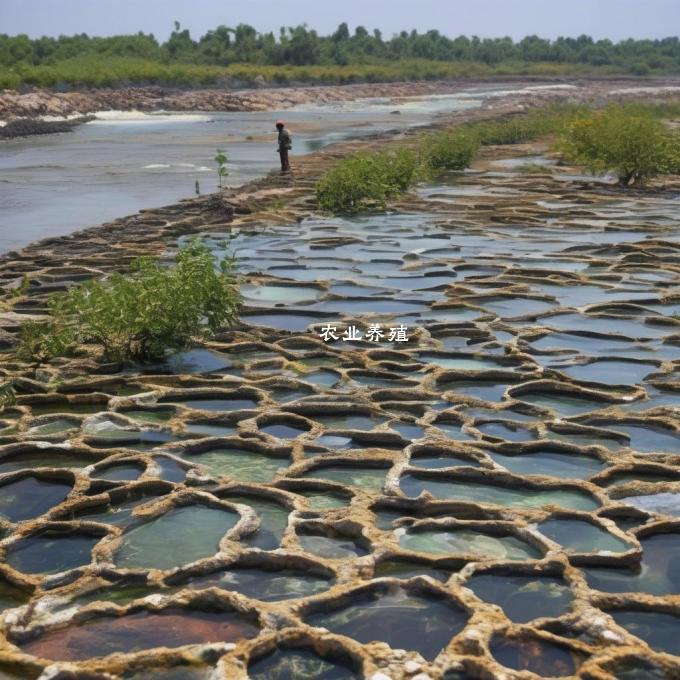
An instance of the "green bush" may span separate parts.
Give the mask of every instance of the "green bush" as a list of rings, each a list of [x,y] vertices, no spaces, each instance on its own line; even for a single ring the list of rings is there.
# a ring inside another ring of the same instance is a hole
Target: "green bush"
[[[7,380],[5,381],[0,381],[0,413],[2,413],[5,408],[12,406],[16,404],[16,395],[14,389],[13,380]]]
[[[678,165],[678,136],[670,132],[652,111],[639,106],[611,105],[586,117],[579,118],[570,123],[559,144],[567,159],[572,162],[584,165],[593,173],[602,174],[609,172],[615,173],[621,185],[640,184],[661,173],[674,171]]]
[[[583,115],[588,109],[582,106],[567,104],[555,104],[546,107],[498,120],[481,121],[466,126],[470,133],[476,135],[481,145],[501,145],[525,143],[544,136],[562,132],[571,120],[579,115]]]
[[[67,356],[71,353],[77,343],[75,331],[69,326],[55,320],[46,322],[28,321],[22,325],[17,346],[15,352],[19,359],[27,362],[47,360],[54,357]],[[51,301],[51,307],[54,312],[58,304],[56,299]]]
[[[544,165],[537,163],[525,163],[512,168],[513,171],[522,174],[528,175],[535,174],[551,174],[552,170],[551,170],[550,166]]]
[[[402,150],[395,153],[361,153],[350,156],[342,160],[319,180],[316,187],[317,204],[321,209],[337,213],[353,213],[372,208],[385,208],[388,200],[397,196],[414,184],[418,178],[420,169],[417,154],[409,150]]]
[[[469,166],[479,147],[479,142],[476,136],[469,133],[452,131],[436,133],[426,137],[424,144],[424,157],[426,165],[433,173],[452,170],[463,170]]]
[[[195,339],[208,336],[236,319],[241,300],[232,270],[234,262],[230,259],[217,260],[205,244],[193,241],[177,253],[173,266],[166,267],[151,258],[140,258],[133,263],[130,274],[115,273],[105,280],[88,282],[73,288],[66,293],[54,296],[50,300],[51,320],[43,324],[24,325],[18,353],[25,358],[42,359],[65,355],[78,343],[94,343],[102,347],[105,358],[119,360],[150,360],[162,357],[166,351],[185,348]]]

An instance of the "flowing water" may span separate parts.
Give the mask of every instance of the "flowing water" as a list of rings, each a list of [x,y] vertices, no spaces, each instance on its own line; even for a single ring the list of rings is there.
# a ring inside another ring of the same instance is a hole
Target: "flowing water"
[[[169,204],[194,195],[196,181],[205,194],[216,189],[216,172],[213,160],[217,148],[224,148],[229,158],[227,185],[237,186],[267,173],[277,165],[275,120],[284,117],[294,137],[294,155],[317,150],[331,143],[388,130],[426,124],[437,112],[476,107],[489,96],[498,94],[493,88],[443,97],[419,98],[405,107],[379,100],[366,100],[326,106],[301,106],[284,111],[219,113],[187,113],[106,111],[98,114],[95,121],[76,127],[73,132],[4,141],[0,147],[0,253],[23,246],[34,240],[66,233],[145,209]],[[400,116],[390,114],[398,107]]]

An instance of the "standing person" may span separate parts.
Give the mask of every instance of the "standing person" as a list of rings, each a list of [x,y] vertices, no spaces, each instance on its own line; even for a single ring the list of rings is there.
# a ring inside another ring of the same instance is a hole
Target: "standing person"
[[[276,123],[276,128],[278,131],[278,152],[280,156],[281,164],[281,172],[290,172],[289,152],[292,147],[292,139],[290,134],[282,120],[278,120]]]

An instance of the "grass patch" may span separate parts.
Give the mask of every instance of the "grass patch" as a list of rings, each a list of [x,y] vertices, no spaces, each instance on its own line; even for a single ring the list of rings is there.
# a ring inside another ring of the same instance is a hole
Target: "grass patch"
[[[552,174],[552,169],[548,166],[537,163],[525,163],[515,167],[511,169],[516,173],[528,175],[535,174]]]

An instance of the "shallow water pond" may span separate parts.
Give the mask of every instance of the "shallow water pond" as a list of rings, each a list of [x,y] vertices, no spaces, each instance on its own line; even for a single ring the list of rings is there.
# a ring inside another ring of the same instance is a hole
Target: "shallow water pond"
[[[307,429],[290,425],[283,423],[273,423],[259,427],[260,431],[277,438],[287,440],[294,439],[308,431]]]
[[[350,559],[367,554],[368,551],[359,543],[351,538],[329,531],[324,534],[299,530],[298,533],[298,540],[303,550],[314,555],[329,559]]]
[[[505,392],[509,385],[505,383],[497,383],[492,381],[476,380],[474,381],[459,381],[445,382],[440,384],[441,389],[454,392],[458,395],[475,398],[480,400],[494,402],[500,402],[503,398]]]
[[[155,497],[137,493],[131,493],[123,499],[114,502],[87,507],[77,510],[73,514],[73,518],[81,520],[98,522],[120,526],[124,526],[132,522],[132,512],[138,506],[153,501]]]
[[[447,581],[451,574],[451,571],[444,569],[438,569],[425,563],[421,563],[413,560],[397,559],[387,559],[377,563],[374,570],[374,578],[390,577],[402,579],[408,579],[421,576],[428,576],[441,581]]]
[[[433,477],[419,477],[406,474],[401,477],[400,488],[408,497],[417,497],[422,491],[427,491],[437,498],[514,507],[538,507],[554,504],[568,509],[581,510],[591,510],[599,506],[595,499],[584,492],[568,489],[547,489],[508,487],[497,485],[486,484],[470,480],[439,480]]]
[[[231,424],[188,422],[184,424],[188,434],[192,439],[196,436],[201,437],[228,437],[236,435],[238,431],[238,423]]]
[[[30,432],[31,435],[36,437],[47,436],[64,433],[77,428],[81,425],[78,421],[62,418],[58,418],[47,423],[31,427]]]
[[[222,372],[227,369],[231,368],[232,364],[228,356],[217,351],[206,349],[199,348],[181,352],[170,355],[162,365],[158,366],[161,372],[167,372],[175,374],[197,374],[217,372]]]
[[[194,505],[174,509],[149,522],[140,525],[126,532],[123,541],[114,558],[115,562],[120,568],[169,569],[214,555],[218,551],[220,539],[240,520],[238,514],[203,506]]]
[[[194,399],[188,398],[184,400],[174,397],[162,400],[165,402],[177,403],[198,410],[205,410],[219,412],[226,412],[244,409],[252,409],[257,407],[257,402],[251,399],[208,397]]]
[[[35,450],[9,456],[0,459],[0,473],[4,473],[24,469],[47,468],[82,468],[92,464],[96,459],[84,455],[61,450],[35,449]]]
[[[279,547],[285,530],[288,524],[289,509],[278,503],[261,497],[231,495],[224,498],[230,502],[247,505],[254,509],[260,520],[260,525],[256,532],[242,537],[239,541],[248,546],[265,550],[273,550]]]
[[[538,530],[544,535],[559,544],[567,551],[581,553],[614,552],[622,552],[632,549],[632,545],[613,535],[604,529],[585,521],[573,519],[550,519],[538,525]]]
[[[646,364],[638,362],[617,360],[601,360],[587,364],[562,367],[557,369],[577,381],[585,381],[613,385],[629,385],[642,383],[645,377],[658,370],[655,364]]]
[[[186,470],[177,462],[171,458],[164,456],[155,456],[154,461],[159,468],[160,468],[159,477],[166,481],[179,483],[184,481],[186,477]]]
[[[91,563],[91,550],[101,538],[74,532],[50,530],[22,539],[10,548],[6,562],[15,569],[28,574],[47,574],[61,572]]]
[[[503,365],[491,359],[477,358],[470,356],[460,356],[448,357],[444,355],[429,353],[420,353],[417,358],[423,362],[429,364],[433,364],[447,369],[451,369],[471,371],[478,371],[497,370],[503,368]]]
[[[514,639],[497,636],[491,639],[490,648],[491,654],[501,664],[512,669],[529,671],[543,677],[561,677],[574,675],[580,663],[579,658],[565,647],[558,646],[535,638],[529,639]]]
[[[475,460],[459,457],[442,452],[441,454],[411,454],[410,466],[427,469],[442,469],[452,467],[479,467],[479,463]]]
[[[641,611],[621,609],[608,612],[617,623],[633,635],[645,641],[652,649],[677,655],[680,651],[679,641],[680,637],[680,617],[665,613],[659,612]]]
[[[514,396],[520,401],[551,409],[561,416],[569,416],[581,414],[611,406],[609,402],[596,400],[575,396],[546,392],[534,391],[536,392],[526,392]]]
[[[302,314],[267,312],[269,313],[251,314],[242,315],[241,320],[245,323],[254,326],[263,326],[285,331],[298,332],[305,331],[309,325],[325,322],[323,317]]]
[[[303,491],[296,490],[295,493],[306,498],[309,508],[314,511],[320,511],[334,509],[347,506],[350,502],[350,498],[330,492],[314,491],[311,490]]]
[[[287,286],[265,283],[260,285],[246,284],[241,287],[241,292],[243,296],[248,302],[252,301],[265,304],[275,303],[294,304],[305,302],[312,302],[318,299],[324,295],[324,290],[311,286]]]
[[[360,676],[353,671],[349,666],[323,659],[311,651],[303,650],[280,649],[251,663],[248,668],[248,677],[252,680],[300,680],[304,678],[318,680],[359,680]]]
[[[585,479],[599,472],[604,468],[605,464],[592,457],[569,453],[547,452],[534,452],[523,455],[507,455],[490,451],[486,453],[497,463],[515,474],[526,475],[544,475],[558,478],[579,479]]]
[[[680,517],[680,493],[667,492],[647,495],[629,496],[619,499],[619,502],[638,508],[646,512],[650,512],[670,515],[676,517]]]
[[[507,421],[503,422],[496,422],[492,422],[477,424],[475,426],[483,435],[503,440],[520,442],[533,440],[537,437],[527,428]]]
[[[324,415],[314,416],[313,419],[331,429],[356,430],[367,431],[371,430],[383,423],[386,422],[387,418],[357,414],[345,414],[341,415]]]
[[[631,448],[638,452],[643,453],[660,452],[677,454],[680,453],[680,432],[660,427],[611,422],[607,427],[617,432],[621,432],[629,437]]]
[[[331,580],[306,571],[299,571],[291,569],[283,569],[278,571],[252,568],[234,568],[193,578],[186,584],[190,589],[220,588],[226,590],[233,590],[255,599],[270,602],[305,597],[327,590],[332,584]]]
[[[159,647],[178,647],[191,644],[202,644],[214,642],[234,642],[256,636],[260,629],[252,620],[234,612],[189,611],[176,608],[154,612],[142,611],[120,617],[102,617],[89,620],[82,626],[72,625],[46,632],[41,636],[22,645],[23,651],[39,657],[56,660],[75,661],[104,656],[117,652],[128,653]]]
[[[680,533],[655,534],[640,540],[644,552],[640,565],[632,568],[589,567],[583,568],[589,587],[606,592],[641,592],[660,596],[680,592],[680,565],[675,557],[680,553]]]
[[[199,453],[183,455],[184,460],[193,464],[199,464],[205,467],[211,476],[218,477],[227,476],[237,481],[247,482],[270,483],[279,470],[287,467],[290,462],[289,458],[268,456],[255,451],[251,451],[228,448],[214,448]]]
[[[508,617],[514,622],[525,623],[537,618],[561,616],[571,610],[572,594],[568,584],[562,579],[538,575],[534,576],[495,574],[472,575],[464,586],[470,589],[481,599],[500,606]]]
[[[120,464],[107,467],[107,468],[95,470],[92,474],[93,477],[100,479],[111,481],[131,481],[135,480],[144,472],[144,468],[134,464]]]
[[[321,467],[310,471],[304,474],[305,478],[323,479],[345,485],[358,487],[370,491],[380,491],[384,485],[387,468],[376,468],[338,464]]]
[[[352,604],[334,611],[313,613],[305,618],[310,625],[324,627],[337,634],[348,636],[364,644],[377,640],[385,642],[394,649],[415,650],[428,660],[434,659],[453,637],[463,629],[467,621],[467,615],[463,610],[446,600],[424,595],[413,595],[401,588],[392,588],[385,592],[378,591],[358,597]]]
[[[28,476],[0,487],[0,517],[4,517],[11,522],[18,522],[38,517],[63,501],[71,491],[70,485],[45,480]]]
[[[538,549],[513,536],[500,536],[483,533],[472,529],[456,528],[447,529],[443,528],[426,530],[407,530],[399,537],[399,543],[402,548],[416,552],[421,552],[437,554],[473,554],[488,559],[522,560],[539,558],[541,554]]]

